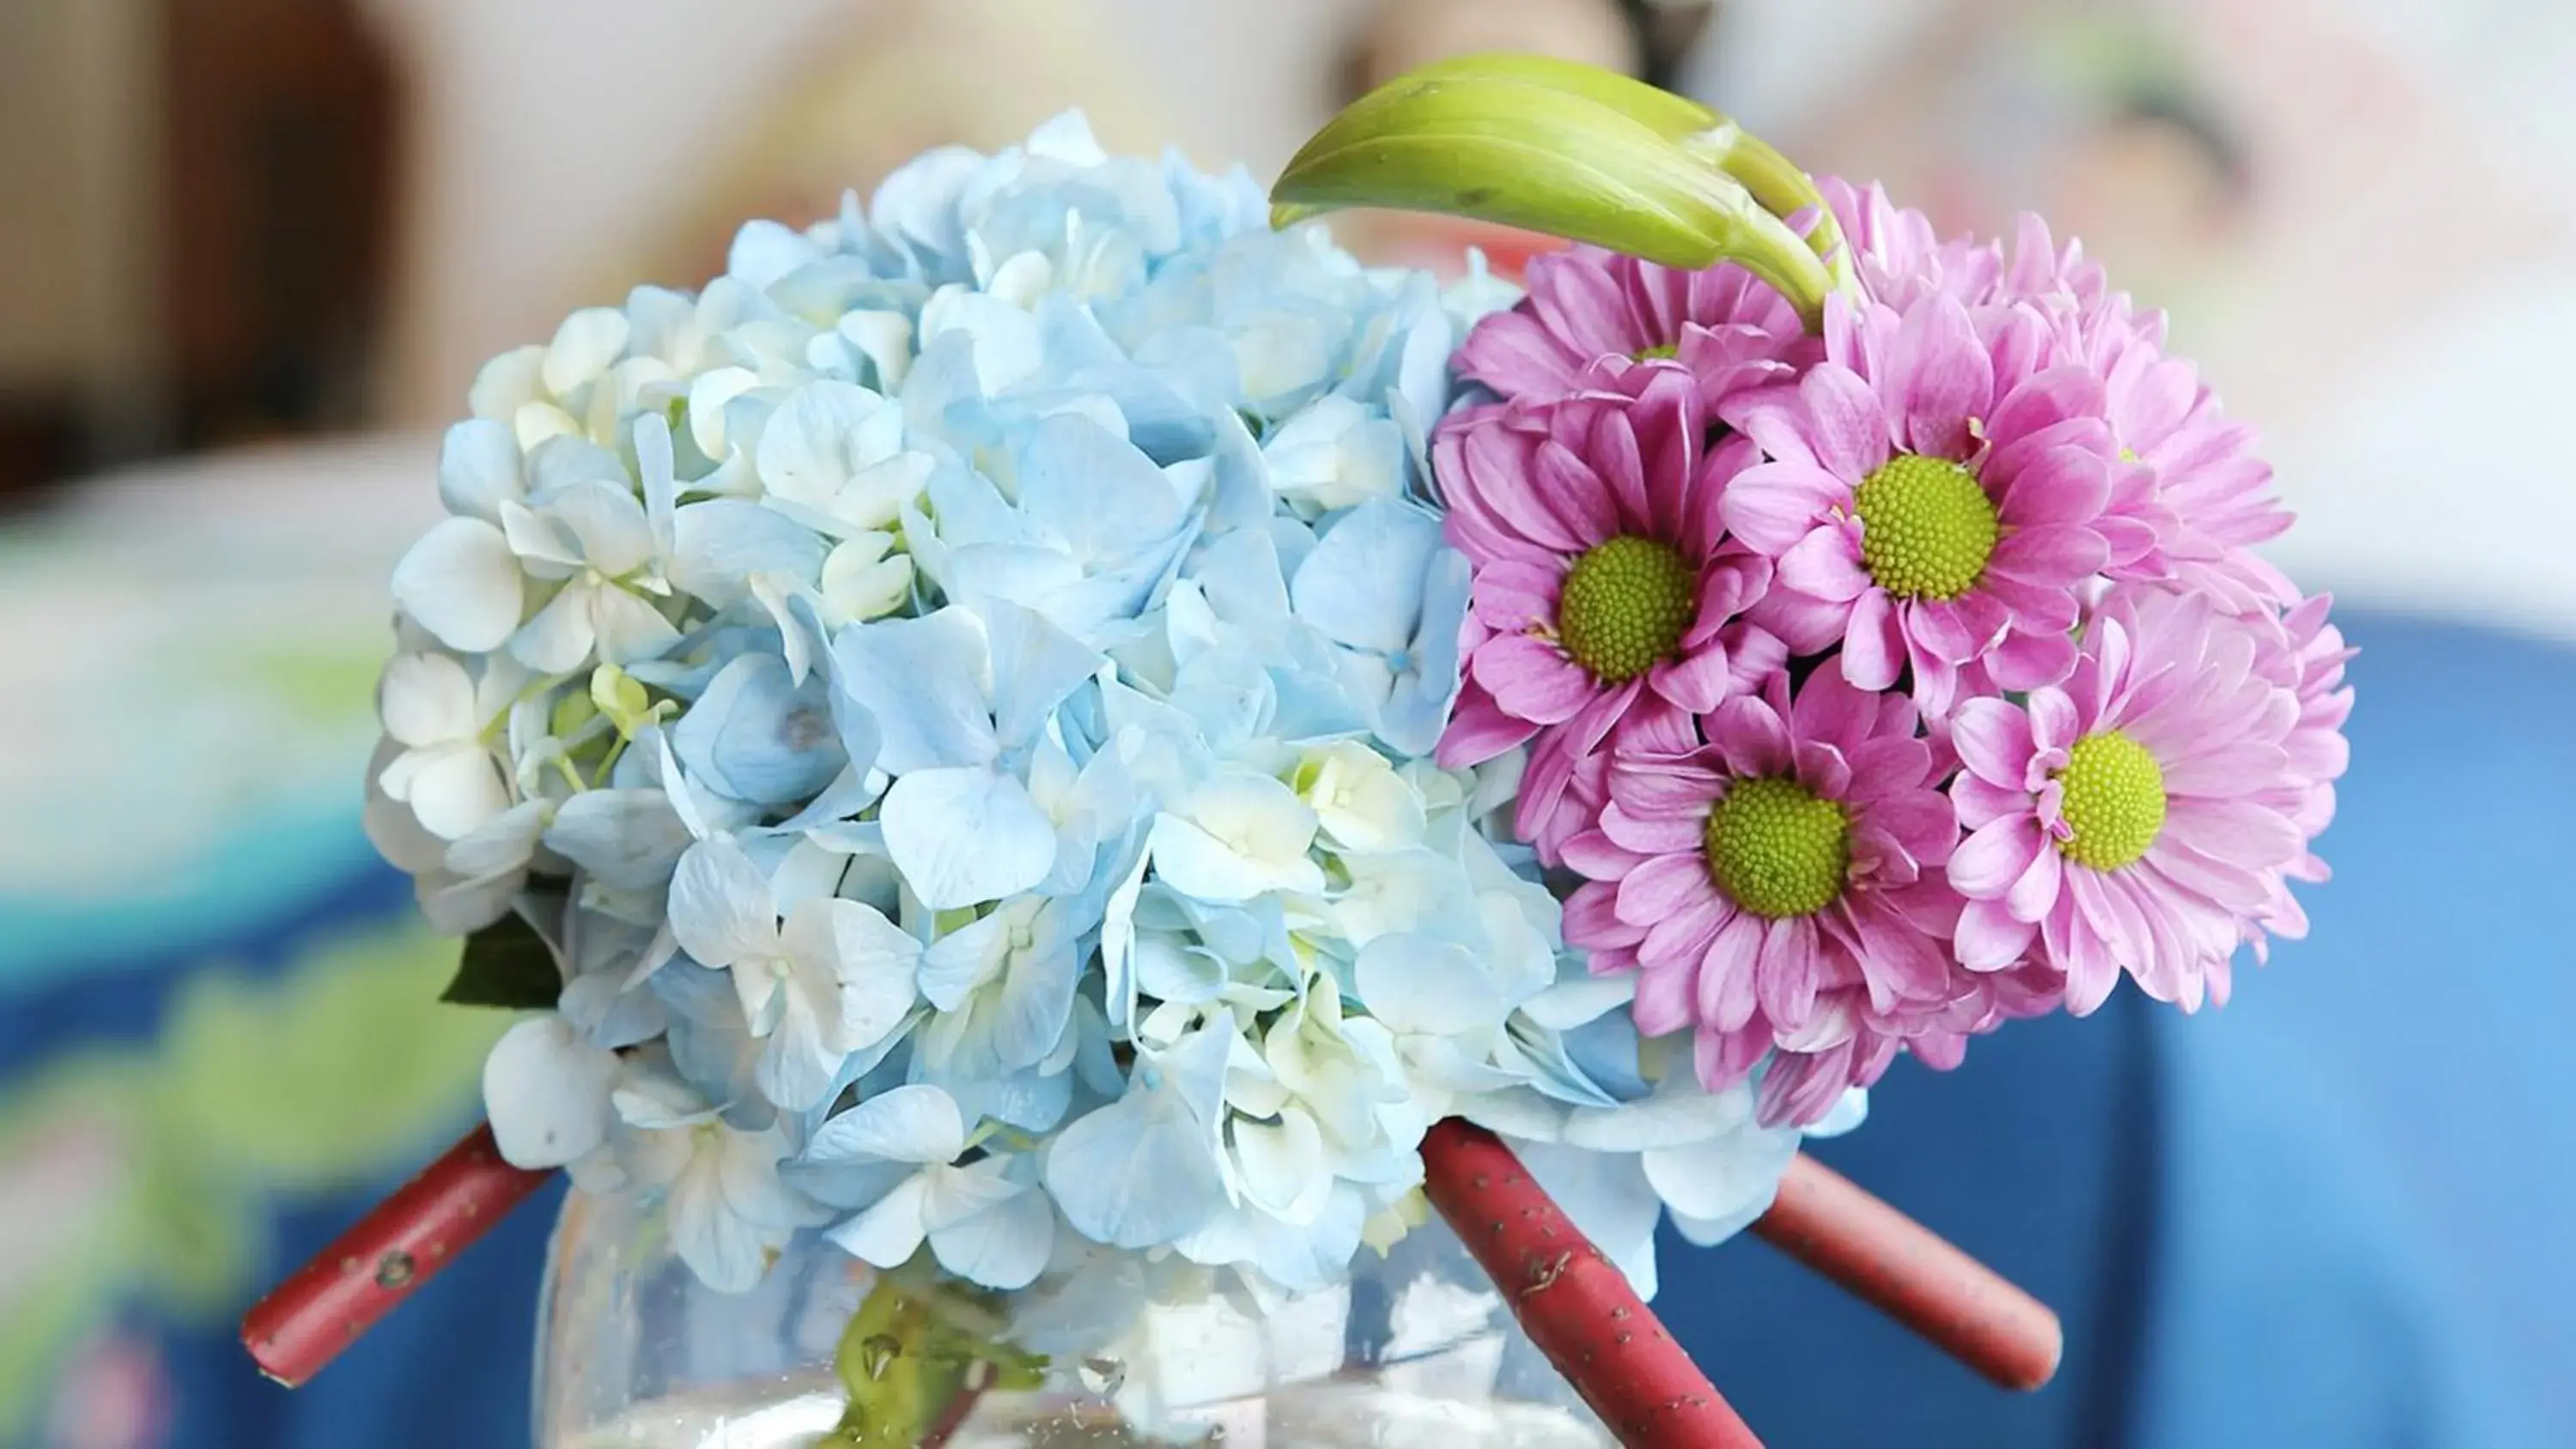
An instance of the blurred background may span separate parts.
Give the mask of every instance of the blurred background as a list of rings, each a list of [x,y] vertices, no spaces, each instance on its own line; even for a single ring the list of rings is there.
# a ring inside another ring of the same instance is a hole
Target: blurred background
[[[2308,587],[2337,591],[2359,659],[2355,755],[2310,941],[2285,945],[2214,1020],[2152,1018],[2125,995],[2101,1018],[2007,1031],[1948,1078],[1901,1067],[1835,1162],[2057,1303],[2073,1346],[2056,1387],[2008,1401],[1746,1243],[1668,1270],[1664,1309],[1775,1444],[2576,1445],[2576,1069],[2566,841],[2576,810],[2576,497],[2562,433],[2576,379],[2576,5],[2550,0],[755,0],[0,0],[0,1135],[0,1444],[62,1449],[521,1443],[541,1209],[531,1209],[307,1392],[261,1384],[228,1340],[248,1299],[471,1118],[480,1051],[504,1023],[429,1007],[451,962],[357,830],[391,562],[435,515],[434,441],[480,361],[636,284],[707,277],[741,218],[812,219],[930,144],[999,145],[1076,103],[1113,148],[1181,147],[1267,176],[1354,89],[1446,52],[1512,46],[1625,67],[1719,104],[1817,171],[1878,179],[1947,228],[1997,229],[2035,208],[2174,316],[2175,340],[2254,419],[2301,523],[2275,554]],[[1358,217],[1336,231],[1372,257],[1446,266],[1473,240],[1510,268],[1529,243],[1406,218]]]

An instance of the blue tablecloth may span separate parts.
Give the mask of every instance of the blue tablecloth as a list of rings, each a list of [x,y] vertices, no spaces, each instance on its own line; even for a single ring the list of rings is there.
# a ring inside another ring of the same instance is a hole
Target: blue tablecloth
[[[2341,820],[2324,843],[2339,879],[2309,894],[2315,934],[2241,974],[2233,1006],[2189,1021],[2123,995],[2095,1020],[2026,1023],[1983,1042],[1947,1077],[1901,1065],[1876,1096],[1870,1125],[1822,1155],[2058,1305],[2069,1327],[2066,1371],[2039,1395],[2003,1396],[1749,1240],[1706,1254],[1671,1245],[1659,1308],[1774,1444],[2502,1449],[2576,1442],[2576,1151],[2576,1063],[2558,1038],[2576,1023],[2576,970],[2561,849],[2576,818],[2576,656],[2478,630],[2363,616],[2349,621],[2362,696]],[[527,1208],[307,1390],[291,1395],[257,1378],[232,1342],[231,1320],[267,1278],[308,1253],[470,1117],[478,1025],[426,1010],[447,954],[409,925],[403,883],[369,863],[346,814],[273,836],[258,909],[214,911],[206,931],[85,932],[62,908],[0,898],[0,1218],[0,1396],[0,1442],[68,1449],[502,1449],[524,1442],[535,1285],[550,1202]],[[227,1136],[225,1108],[279,1099],[332,1069],[329,1041],[406,1041],[396,1091]],[[70,965],[48,955],[79,941],[123,943]]]

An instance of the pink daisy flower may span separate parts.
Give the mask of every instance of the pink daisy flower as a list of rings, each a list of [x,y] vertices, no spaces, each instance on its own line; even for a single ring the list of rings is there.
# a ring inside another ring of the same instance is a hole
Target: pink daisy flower
[[[1877,302],[1901,309],[1929,295],[1947,295],[1971,304],[1993,298],[2003,263],[1997,247],[1964,236],[1941,240],[1923,212],[1895,205],[1882,185],[1873,183],[1864,190],[1840,178],[1821,178],[1817,185],[1843,231],[1847,255],[1866,293]]]
[[[2280,618],[2278,634],[2267,635],[2262,668],[2267,675],[2294,692],[2300,712],[2285,742],[2290,771],[2266,796],[2285,810],[2305,841],[2312,840],[2330,825],[2336,810],[2336,785],[2349,763],[2349,746],[2342,732],[2355,700],[2343,667],[2356,653],[2327,618],[2332,597],[2321,595],[2299,601]],[[2288,867],[2246,933],[2259,961],[2268,959],[2269,938],[2302,939],[2307,929],[2306,915],[2289,890],[2289,882],[2322,883],[2331,877],[2325,862],[2303,846],[2300,858]],[[2227,981],[2213,975],[2211,996],[2223,1005]]]
[[[1725,538],[1717,506],[1730,478],[1751,460],[1750,444],[1736,438],[1704,451],[1709,427],[1692,384],[1678,369],[1655,369],[1635,397],[1593,390],[1550,402],[1513,401],[1454,413],[1434,438],[1435,467],[1448,507],[1443,527],[1472,564],[1471,609],[1460,640],[1466,679],[1437,756],[1445,767],[1471,766],[1535,738],[1518,805],[1517,829],[1551,864],[1567,829],[1551,821],[1576,764],[1596,750],[1629,713],[1649,698],[1693,715],[1753,686],[1786,658],[1779,642],[1737,618],[1771,585],[1771,563]]]
[[[1956,298],[1934,294],[1903,310],[1828,304],[1828,357],[1792,387],[1739,396],[1724,411],[1770,459],[1733,479],[1722,508],[1733,535],[1778,561],[1778,585],[1753,617],[1803,654],[1840,644],[1843,674],[1862,689],[1891,689],[1910,666],[1916,699],[1932,714],[1947,713],[1964,669],[2014,692],[2063,680],[2072,668],[2080,589],[2113,559],[2100,524],[2113,498],[2112,458],[2099,381],[2079,367],[2034,370],[2037,319],[2009,311],[1982,328]]]
[[[1825,1019],[1848,1003],[1883,1016],[1949,1005],[1964,989],[1944,940],[1959,906],[1939,872],[1959,838],[1954,814],[1938,788],[1946,765],[1918,732],[1917,712],[1903,696],[1862,691],[1821,667],[1793,695],[1786,674],[1775,675],[1759,695],[1730,698],[1699,722],[1708,744],[1679,755],[1614,754],[1597,825],[1565,841],[1563,862],[1588,880],[1566,901],[1567,942],[1590,952],[1594,972],[1638,971],[1635,1020],[1648,1035],[1697,1030],[1702,1078],[1714,1087],[1742,1078],[1778,1033],[1784,1041],[1833,1046],[1799,1032],[1836,1033]]]
[[[1457,373],[1509,399],[1548,400],[1603,386],[1632,391],[1635,372],[1667,358],[1699,380],[1706,398],[1778,373],[1793,353],[1802,360],[1813,351],[1793,308],[1778,293],[1735,264],[1684,272],[1591,246],[1580,245],[1532,260],[1526,272],[1527,295],[1516,307],[1484,317],[1471,331],[1452,361]]]
[[[1952,721],[1952,740],[1964,767],[1950,789],[1968,836],[1948,862],[1948,880],[1967,900],[1955,937],[1959,960],[1972,969],[2003,969],[2034,953],[2064,976],[2068,1008],[2080,1016],[2101,1005],[2125,969],[2152,996],[2195,1009],[2210,995],[2225,996],[2229,959],[2252,923],[2275,911],[2285,874],[2306,849],[2289,746],[2303,710],[2297,692],[2267,671],[2265,621],[2231,618],[2204,595],[2120,585],[2109,592],[2088,620],[2078,664],[2068,682],[2031,691],[2026,706],[1984,697],[1965,702]]]
[[[2271,467],[2254,454],[2254,429],[2230,419],[2191,363],[2166,353],[2164,314],[2138,311],[2127,294],[2110,291],[2103,272],[2072,241],[2059,250],[2043,220],[2024,216],[2011,260],[1998,279],[1996,299],[2035,307],[2052,321],[2052,361],[2084,368],[2104,383],[2106,424],[2125,468],[2115,471],[2115,486],[2129,501],[2115,500],[2100,528],[2113,548],[2110,576],[2210,588],[2241,610],[2295,600],[2296,590],[2248,550],[2280,534],[2293,520],[2273,493]]]

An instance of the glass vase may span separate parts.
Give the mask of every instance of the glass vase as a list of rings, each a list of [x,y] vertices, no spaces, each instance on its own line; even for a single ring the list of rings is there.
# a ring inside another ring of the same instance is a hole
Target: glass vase
[[[813,1232],[796,1236],[757,1289],[732,1295],[702,1285],[672,1252],[657,1203],[631,1193],[569,1194],[555,1230],[541,1302],[534,1422],[538,1449],[831,1449],[835,1446],[1100,1446],[1210,1443],[1386,1449],[1595,1449],[1615,1443],[1519,1330],[1494,1288],[1436,1217],[1381,1254],[1363,1247],[1348,1284],[1298,1298],[1254,1300],[1239,1282],[1171,1257],[1099,1253],[1014,1294],[988,1294],[940,1277],[926,1256],[890,1274],[868,1268]],[[853,1413],[851,1383],[866,1395]]]

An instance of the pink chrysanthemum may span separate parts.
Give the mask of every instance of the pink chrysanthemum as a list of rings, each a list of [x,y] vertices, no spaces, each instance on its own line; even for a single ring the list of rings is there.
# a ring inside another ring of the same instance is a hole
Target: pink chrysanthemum
[[[1929,295],[1946,295],[1970,304],[1989,300],[1995,293],[2003,262],[1996,246],[1964,237],[1942,240],[1924,213],[1895,205],[1881,185],[1873,183],[1865,190],[1830,176],[1818,182],[1819,189],[1843,232],[1846,251],[1857,278],[1870,298],[1900,310]]]
[[[1813,354],[1795,311],[1777,292],[1734,264],[1684,272],[1587,245],[1533,259],[1527,271],[1527,295],[1517,306],[1479,321],[1452,361],[1459,376],[1482,384],[1506,399],[1549,400],[1604,386],[1634,391],[1637,370],[1668,358],[1698,381],[1705,399],[1778,373],[1784,360],[1804,360]]]
[[[2280,619],[2277,633],[2265,633],[2260,666],[2268,677],[2290,689],[2299,701],[2299,714],[2285,741],[2289,770],[2265,796],[2287,813],[2303,839],[2311,841],[2331,824],[2336,808],[2336,783],[2346,770],[2350,750],[2342,731],[2353,707],[2354,693],[2345,682],[2345,664],[2356,654],[2328,618],[2332,597],[2321,595],[2298,601]],[[2246,931],[2258,960],[2268,959],[2269,937],[2303,938],[2307,927],[2306,915],[2289,890],[2289,882],[2323,883],[2331,874],[2323,860],[2304,847]],[[2224,1002],[2224,984],[2213,986],[2213,995]]]
[[[2307,837],[2290,745],[2303,713],[2298,688],[2282,681],[2265,637],[2273,622],[2227,616],[2205,595],[2121,585],[2091,611],[2077,668],[2064,686],[2035,689],[2024,706],[1986,697],[1963,703],[1953,720],[1952,741],[1964,765],[1951,790],[1968,837],[1949,861],[1948,879],[1968,900],[1955,937],[1959,959],[1972,969],[2002,969],[2034,953],[2064,975],[2068,1009],[2083,1015],[2101,1005],[2125,969],[2152,996],[2192,1009],[2227,992],[2229,959],[2255,922],[2277,923],[2283,876],[2303,859]],[[2302,751],[2324,753],[2318,741],[2302,740]]]
[[[1448,767],[1475,764],[1535,738],[1518,805],[1517,830],[1552,863],[1565,832],[1556,808],[1572,773],[1642,701],[1653,698],[1695,715],[1754,685],[1786,658],[1777,640],[1737,618],[1771,585],[1771,563],[1725,538],[1718,508],[1729,479],[1752,458],[1749,444],[1737,438],[1705,451],[1708,426],[1691,380],[1677,369],[1656,369],[1634,397],[1595,390],[1548,402],[1512,401],[1454,413],[1434,439],[1435,470],[1447,501],[1446,534],[1473,564],[1471,610],[1461,640],[1466,679],[1437,756]]]
[[[1588,880],[1566,902],[1566,940],[1589,951],[1595,972],[1637,970],[1637,1026],[1650,1035],[1695,1029],[1702,1078],[1714,1087],[1742,1078],[1775,1039],[1822,1052],[1849,1040],[1855,1017],[1897,1018],[1950,1007],[1966,987],[1944,941],[1959,905],[1939,872],[1958,839],[1957,822],[1938,785],[1945,769],[1904,696],[1859,691],[1830,668],[1818,668],[1793,697],[1785,673],[1756,695],[1731,698],[1699,721],[1708,744],[1680,755],[1615,754],[1597,824],[1565,842],[1564,862]]]
[[[2191,363],[2166,353],[2164,314],[2138,310],[2126,294],[2110,290],[2103,271],[2072,242],[2059,249],[2042,219],[2022,217],[2012,253],[1988,301],[2028,306],[2050,320],[2052,361],[2084,368],[2103,382],[2106,423],[2124,465],[2114,479],[2138,493],[2122,476],[2143,471],[2146,491],[2134,508],[2114,507],[2104,529],[2115,553],[2110,576],[2210,589],[2239,610],[2294,601],[2296,590],[2248,550],[2280,534],[2293,521],[2272,490],[2272,469],[2254,453],[2254,429],[2230,419]]]
[[[1803,654],[1841,643],[1841,670],[1862,689],[1890,689],[1910,665],[1916,698],[1929,713],[1947,713],[1965,668],[2005,690],[2025,690],[2064,679],[2073,665],[2080,588],[2114,560],[2101,525],[2114,500],[2113,458],[2099,381],[2081,368],[2029,369],[2038,356],[2036,318],[2014,311],[1983,329],[1956,298],[1934,294],[1903,310],[1829,303],[1828,357],[1795,385],[1739,396],[1724,411],[1771,460],[1742,472],[1726,491],[1724,521],[1740,540],[1779,561],[1777,586],[1753,616]]]

